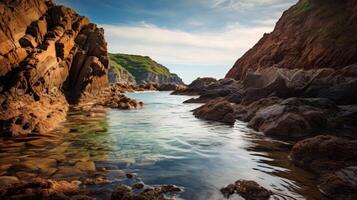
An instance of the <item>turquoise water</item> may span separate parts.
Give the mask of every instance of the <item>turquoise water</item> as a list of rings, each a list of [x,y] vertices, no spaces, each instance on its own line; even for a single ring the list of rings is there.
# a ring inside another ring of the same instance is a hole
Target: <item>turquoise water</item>
[[[255,180],[262,185],[277,192],[293,198],[300,199],[307,195],[302,193],[309,181],[308,175],[291,166],[287,158],[287,152],[290,146],[286,144],[264,138],[261,134],[254,132],[247,128],[245,123],[237,123],[233,126],[199,120],[194,117],[190,111],[200,105],[194,104],[181,104],[190,97],[182,96],[173,96],[166,92],[157,93],[140,93],[128,94],[129,97],[145,102],[144,108],[138,110],[124,111],[110,111],[108,118],[111,146],[113,152],[110,156],[114,159],[127,159],[132,161],[126,167],[137,171],[146,184],[174,184],[185,187],[185,192],[180,196],[190,199],[218,199],[223,198],[219,192],[220,188],[239,179]],[[303,184],[293,179],[294,175],[298,179],[305,179]]]
[[[59,154],[65,156],[64,161],[58,162],[57,168],[68,167],[79,160],[89,160],[95,162],[97,169],[101,166],[113,166],[128,172],[137,174],[138,178],[148,185],[174,184],[185,189],[177,197],[187,199],[197,200],[224,199],[220,193],[219,189],[240,179],[254,180],[263,186],[275,192],[273,199],[323,199],[315,185],[314,177],[304,171],[293,166],[288,159],[288,152],[292,145],[264,137],[262,134],[252,131],[242,122],[238,122],[233,126],[196,119],[190,111],[200,104],[183,104],[182,102],[192,97],[169,95],[169,92],[154,92],[150,93],[135,93],[127,94],[129,97],[143,101],[145,105],[142,109],[124,111],[120,110],[97,111],[89,115],[78,112],[71,112],[67,121],[54,133],[60,138],[52,138],[54,145],[47,145],[43,147],[39,145],[16,145],[12,142],[2,141],[2,148],[4,152],[0,155],[1,162],[19,162],[36,157],[57,158]],[[100,186],[100,188],[113,188],[118,184],[126,181],[119,181],[109,185]],[[242,199],[236,195],[230,199]],[[57,177],[52,174],[48,178]],[[1,174],[9,175],[7,171]]]

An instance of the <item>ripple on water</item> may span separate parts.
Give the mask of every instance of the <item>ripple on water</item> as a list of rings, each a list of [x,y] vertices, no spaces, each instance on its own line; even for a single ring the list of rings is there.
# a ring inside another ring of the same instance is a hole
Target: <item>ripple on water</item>
[[[238,122],[233,126],[225,125],[220,123],[204,121],[194,118],[190,111],[200,105],[194,104],[182,104],[183,101],[192,97],[178,96],[172,96],[167,92],[159,92],[155,93],[141,93],[127,94],[146,103],[142,109],[125,111],[114,110],[102,112],[89,116],[79,112],[70,113],[67,120],[62,127],[54,132],[55,137],[34,139],[42,142],[31,142],[27,140],[11,141],[2,139],[0,143],[0,167],[0,175],[16,175],[15,171],[8,171],[6,164],[12,165],[36,158],[49,158],[57,160],[57,166],[50,166],[57,170],[71,168],[79,161],[84,162],[94,162],[99,173],[102,168],[113,170],[123,170],[138,173],[138,177],[146,183],[151,185],[174,184],[185,188],[184,192],[179,195],[183,198],[196,200],[223,199],[218,189],[239,179],[255,180],[263,186],[277,192],[273,199],[323,199],[316,187],[311,175],[293,166],[288,159],[288,150],[292,145],[269,139],[247,128],[246,123]],[[110,185],[112,187],[126,180],[120,180]],[[109,176],[119,175],[120,171],[113,172]],[[231,199],[241,199],[236,196]]]

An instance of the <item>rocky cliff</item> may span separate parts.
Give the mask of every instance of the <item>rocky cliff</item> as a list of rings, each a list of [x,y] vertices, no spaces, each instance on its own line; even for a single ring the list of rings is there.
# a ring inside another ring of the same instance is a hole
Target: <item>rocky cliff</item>
[[[356,157],[357,153],[355,146],[357,139],[357,37],[356,33],[357,5],[357,0],[301,0],[285,12],[272,33],[266,35],[251,49],[237,61],[224,79],[207,83],[206,79],[198,79],[184,91],[194,91],[201,96],[187,102],[205,102],[206,104],[194,110],[193,114],[199,118],[233,124],[238,120],[247,122],[249,127],[263,133],[267,136],[282,140],[296,141],[290,155],[293,164],[317,174],[320,190],[331,199],[355,199],[357,195],[356,185],[357,163]]]
[[[110,81],[121,81],[123,80],[117,77],[124,77],[124,82],[128,82],[130,84],[156,84],[160,85],[167,84],[183,84],[182,79],[176,74],[171,73],[168,68],[156,62],[149,57],[145,56],[134,55],[120,54],[109,54],[110,60],[110,67],[111,69],[109,75],[111,77]],[[132,77],[134,77],[136,82],[132,81]]]
[[[107,52],[107,44],[104,38],[104,30],[91,23],[88,18],[81,16],[69,8],[55,5],[52,1],[40,0],[6,0],[0,2],[0,125],[0,135],[19,135],[37,133],[45,134],[65,118],[69,103],[77,103],[91,95],[95,96],[108,86],[108,78],[107,74],[109,63]]]
[[[281,18],[277,23],[273,32],[265,35],[258,43],[238,60],[226,76],[228,78],[242,79],[248,72],[271,67],[291,69],[308,69],[331,68],[338,69],[352,64],[357,63],[357,40],[356,36],[357,26],[355,22],[357,19],[357,0],[301,0],[285,12]]]

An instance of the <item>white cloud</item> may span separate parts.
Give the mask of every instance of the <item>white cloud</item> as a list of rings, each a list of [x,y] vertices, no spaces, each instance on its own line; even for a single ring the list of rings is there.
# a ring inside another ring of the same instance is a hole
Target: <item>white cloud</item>
[[[234,10],[246,9],[251,8],[265,6],[275,6],[273,7],[280,6],[285,6],[287,5],[287,0],[213,0],[212,4],[212,8],[218,8]],[[294,1],[295,0],[291,0],[289,1]],[[288,3],[288,4],[292,4],[290,3],[292,2]]]
[[[119,26],[109,25],[102,25],[105,30],[105,35],[109,45],[109,52],[122,52],[126,53],[147,55],[166,65],[174,64],[195,65],[232,65],[234,61],[257,42],[261,38],[264,33],[271,31],[273,27],[269,26],[253,27],[247,27],[237,24],[230,26],[224,31],[219,33],[207,32],[194,33],[177,30],[172,30],[156,26],[151,24],[143,23],[131,26],[117,25]]]

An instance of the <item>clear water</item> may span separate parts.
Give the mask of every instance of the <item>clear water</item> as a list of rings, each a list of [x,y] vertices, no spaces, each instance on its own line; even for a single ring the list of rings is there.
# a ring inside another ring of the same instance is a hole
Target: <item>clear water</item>
[[[259,184],[277,193],[271,199],[324,199],[320,194],[315,186],[314,177],[306,172],[293,166],[288,159],[290,144],[272,140],[247,128],[245,123],[237,122],[233,127],[219,123],[203,121],[195,118],[190,111],[200,105],[196,104],[183,104],[182,102],[190,97],[169,95],[169,92],[156,92],[154,93],[137,93],[127,94],[129,97],[143,101],[146,105],[141,109],[124,111],[116,110],[94,113],[90,115],[73,112],[68,116],[68,120],[53,134],[61,136],[50,140],[61,141],[53,147],[33,147],[26,145],[19,150],[14,150],[18,147],[10,147],[14,143],[27,141],[2,141],[3,152],[0,157],[2,163],[20,161],[24,156],[29,159],[36,156],[49,157],[58,154],[64,154],[67,160],[83,157],[88,157],[98,165],[102,163],[110,163],[129,172],[134,172],[148,185],[174,184],[184,188],[184,192],[179,194],[180,198],[197,200],[224,199],[218,190],[222,187],[241,179],[256,180]],[[230,199],[241,199],[237,194]],[[116,187],[113,184],[107,187]]]

